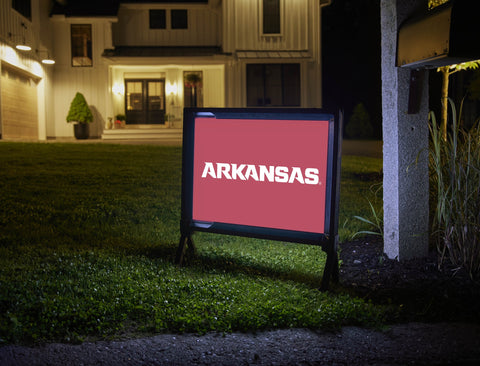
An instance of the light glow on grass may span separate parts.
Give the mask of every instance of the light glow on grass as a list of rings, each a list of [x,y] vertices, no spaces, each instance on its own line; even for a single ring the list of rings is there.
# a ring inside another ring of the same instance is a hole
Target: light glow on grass
[[[0,189],[2,193],[0,245],[0,342],[53,341],[73,341],[164,332],[242,331],[293,327],[332,328],[347,324],[378,325],[384,315],[384,309],[346,295],[332,295],[318,291],[325,258],[320,248],[301,244],[282,243],[202,233],[195,234],[193,238],[198,248],[197,257],[187,257],[186,267],[178,268],[173,262],[179,238],[181,162],[181,148],[174,147],[92,144],[0,143]],[[342,182],[341,219],[349,216],[346,207],[357,215],[368,214],[368,203],[358,198],[358,193],[368,189],[372,182],[355,182],[355,171],[377,171],[380,161],[345,157]],[[343,196],[350,200],[345,205]]]

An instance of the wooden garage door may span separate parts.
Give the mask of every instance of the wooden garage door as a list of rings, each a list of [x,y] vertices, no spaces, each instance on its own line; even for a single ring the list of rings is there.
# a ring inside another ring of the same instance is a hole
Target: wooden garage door
[[[3,139],[27,139],[38,140],[37,93],[36,82],[26,74],[2,65],[2,71],[0,89],[1,87],[1,131]]]

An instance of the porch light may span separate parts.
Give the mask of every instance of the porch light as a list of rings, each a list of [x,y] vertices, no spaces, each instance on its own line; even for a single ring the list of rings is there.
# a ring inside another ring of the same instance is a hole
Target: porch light
[[[112,87],[112,92],[115,94],[120,95],[118,96],[124,95],[125,91],[125,88],[123,84],[119,83],[114,83]]]
[[[24,51],[30,51],[31,49],[31,47],[25,43],[25,41],[22,43],[20,43],[15,46],[16,48],[16,49]]]
[[[9,32],[8,34],[10,39],[15,39],[17,40],[15,46],[16,49],[23,51],[29,51],[32,49],[30,45],[27,44],[26,39],[24,34],[20,35],[15,35]],[[27,29],[25,23],[21,23],[22,28],[25,30]]]
[[[46,50],[37,50],[36,52],[40,57],[43,64],[51,65],[55,64],[55,60],[54,59],[50,57],[49,52]],[[42,57],[41,53],[45,55],[45,57]]]
[[[47,57],[47,58],[41,60],[41,61],[43,64],[47,64],[50,65],[55,64],[55,60],[54,60],[51,58]]]
[[[24,36],[18,36],[11,33],[9,33],[9,38],[13,40],[17,39],[17,41],[20,37],[20,41],[15,42],[15,48],[22,51],[30,51],[31,49],[31,47],[27,44]]]

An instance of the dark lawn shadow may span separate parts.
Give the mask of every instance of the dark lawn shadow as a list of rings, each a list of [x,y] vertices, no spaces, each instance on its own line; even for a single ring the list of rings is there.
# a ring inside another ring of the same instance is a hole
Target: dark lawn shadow
[[[194,255],[186,253],[184,266],[198,267],[201,271],[211,272],[211,271],[245,275],[255,277],[262,277],[285,281],[291,281],[304,284],[314,288],[320,288],[322,276],[297,270],[282,270],[271,265],[255,261],[250,258],[232,256],[224,253],[220,254],[205,254],[197,252]]]

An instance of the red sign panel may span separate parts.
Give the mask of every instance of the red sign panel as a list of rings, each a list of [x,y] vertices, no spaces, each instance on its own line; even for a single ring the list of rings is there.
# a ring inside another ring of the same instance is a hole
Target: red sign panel
[[[292,120],[228,119],[195,117],[192,219],[196,221],[214,222],[317,233],[325,233],[325,224],[329,126],[329,121]]]

